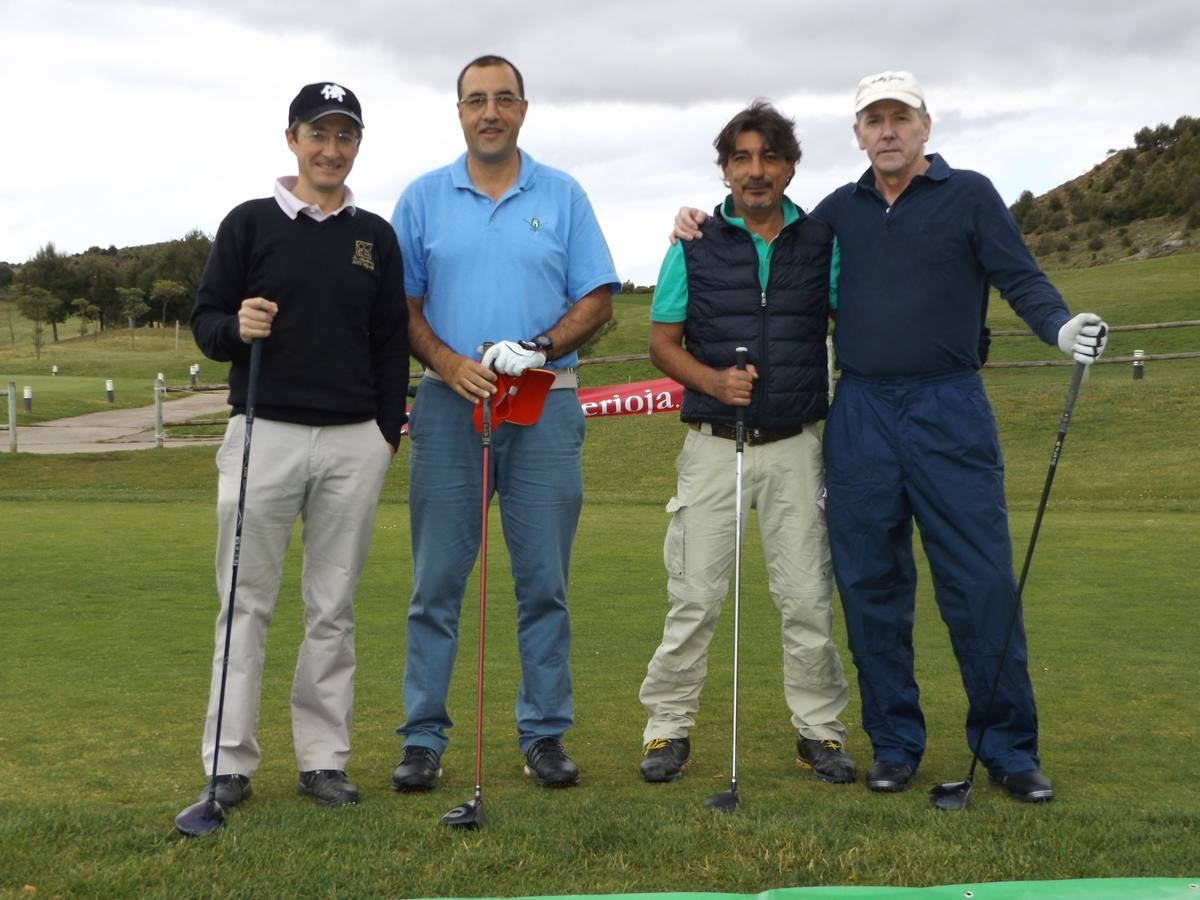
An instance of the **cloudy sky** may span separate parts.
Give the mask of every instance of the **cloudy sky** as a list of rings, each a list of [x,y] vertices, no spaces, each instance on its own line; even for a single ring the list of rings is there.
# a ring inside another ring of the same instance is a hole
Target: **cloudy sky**
[[[591,196],[622,279],[653,283],[674,211],[682,203],[711,207],[724,195],[710,142],[725,121],[754,97],[765,96],[796,121],[804,156],[789,194],[806,209],[866,167],[851,133],[853,90],[862,74],[907,67],[924,83],[934,124],[930,147],[956,166],[987,173],[1010,204],[1025,188],[1040,194],[1102,162],[1109,150],[1130,146],[1136,129],[1200,112],[1200,7],[1192,0],[1009,0],[1005,3],[937,0],[916,4],[837,2],[594,0],[584,3],[364,0],[175,0],[0,0],[0,84],[4,84],[3,139],[10,174],[0,181],[0,260],[23,262],[49,240],[66,253],[173,239],[196,227],[212,234],[225,213],[243,199],[269,194],[272,178],[295,170],[283,138],[288,103],[301,84],[332,79],[350,86],[363,102],[367,136],[350,182],[362,206],[388,216],[400,191],[415,175],[454,159],[464,148],[454,108],[454,79],[464,62],[487,51],[506,55],[523,70],[530,107],[520,144],[536,158],[574,174]]]

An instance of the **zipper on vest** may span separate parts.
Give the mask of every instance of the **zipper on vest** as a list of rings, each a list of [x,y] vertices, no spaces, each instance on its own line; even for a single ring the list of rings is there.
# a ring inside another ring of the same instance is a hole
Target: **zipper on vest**
[[[759,378],[757,386],[758,392],[764,403],[767,395],[767,383],[769,376],[769,365],[767,357],[768,345],[768,335],[767,292],[762,290],[760,296],[760,321],[758,361],[757,365]]]

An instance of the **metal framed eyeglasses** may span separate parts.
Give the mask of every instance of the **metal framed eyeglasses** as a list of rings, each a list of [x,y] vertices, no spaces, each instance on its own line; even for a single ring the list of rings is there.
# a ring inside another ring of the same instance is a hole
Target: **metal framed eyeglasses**
[[[471,112],[479,112],[485,109],[489,101],[493,102],[499,110],[508,111],[513,109],[525,99],[510,93],[502,93],[492,96],[480,93],[474,93],[458,101],[458,106]]]

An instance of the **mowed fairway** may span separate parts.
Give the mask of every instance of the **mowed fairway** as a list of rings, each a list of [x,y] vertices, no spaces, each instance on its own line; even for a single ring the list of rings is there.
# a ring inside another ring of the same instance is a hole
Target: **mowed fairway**
[[[205,784],[198,754],[217,606],[212,573],[215,477],[211,447],[65,457],[0,455],[0,610],[6,659],[0,677],[0,895],[81,896],[498,896],[659,891],[753,892],[792,885],[913,885],[1103,877],[1200,875],[1200,753],[1196,745],[1196,622],[1200,527],[1199,360],[1151,363],[1144,380],[1133,383],[1128,366],[1097,366],[1083,388],[1057,474],[1025,596],[1030,662],[1041,712],[1043,768],[1056,780],[1057,800],[1046,806],[1020,806],[979,778],[967,812],[943,814],[929,807],[928,788],[964,776],[971,755],[961,732],[966,704],[922,564],[916,644],[931,742],[911,791],[895,796],[817,783],[794,764],[794,737],[782,699],[777,616],[767,594],[753,516],[744,559],[739,777],[744,807],[730,816],[704,809],[703,798],[728,785],[731,631],[727,615],[718,627],[688,774],[674,785],[645,785],[636,775],[644,716],[636,694],[667,610],[660,550],[682,428],[672,415],[590,420],[585,451],[586,502],[572,569],[573,663],[577,725],[566,740],[584,775],[578,789],[548,793],[522,777],[511,714],[517,679],[513,603],[498,515],[492,521],[484,791],[488,825],[481,833],[453,833],[438,824],[441,813],[472,796],[476,580],[469,582],[450,710],[456,721],[441,787],[428,795],[395,795],[387,785],[398,754],[406,603],[410,589],[406,452],[396,458],[381,504],[371,557],[357,602],[359,663],[351,775],[364,794],[359,807],[324,811],[297,797],[288,706],[291,672],[302,630],[298,530],[271,630],[260,726],[264,763],[254,777],[255,796],[213,837],[188,841],[173,833],[172,819]],[[1016,563],[1023,558],[1069,381],[1069,366],[986,372],[1008,464],[1008,490]],[[1130,305],[1118,315],[1087,299],[1113,323],[1182,318],[1196,291],[1140,314],[1120,282],[1133,266],[1097,272]],[[634,352],[644,346],[646,297],[618,303],[618,326],[596,353]],[[863,771],[871,760],[852,688],[849,749]],[[643,377],[636,364],[584,368],[590,385]],[[998,341],[992,359],[1051,357],[1049,348]],[[1192,329],[1161,333],[1172,350],[1198,349]],[[1116,334],[1110,353],[1156,346]],[[999,309],[992,327],[1015,326]]]

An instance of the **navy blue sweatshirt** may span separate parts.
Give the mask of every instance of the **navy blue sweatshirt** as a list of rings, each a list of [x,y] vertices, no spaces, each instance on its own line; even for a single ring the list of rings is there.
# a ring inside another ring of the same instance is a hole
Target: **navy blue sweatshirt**
[[[811,216],[832,226],[839,243],[841,259],[834,344],[839,369],[865,377],[938,374],[979,368],[980,331],[986,319],[989,287],[993,285],[1042,340],[1056,346],[1058,329],[1070,318],[1065,302],[1037,265],[1023,241],[1016,223],[989,180],[977,172],[951,169],[939,155],[932,154],[925,174],[917,176],[890,208],[876,187],[871,169],[859,181],[835,190],[816,207]]]
[[[334,425],[376,420],[384,437],[396,446],[405,418],[409,360],[407,314],[401,255],[395,234],[388,221],[364,210],[346,210],[319,223],[302,214],[291,220],[272,197],[239,204],[221,223],[200,282],[191,321],[194,338],[204,354],[213,360],[233,362],[230,372],[230,402],[236,412],[244,412],[250,346],[240,340],[237,313],[243,299],[260,295],[280,306],[265,343],[255,413],[263,418],[308,425]]]

